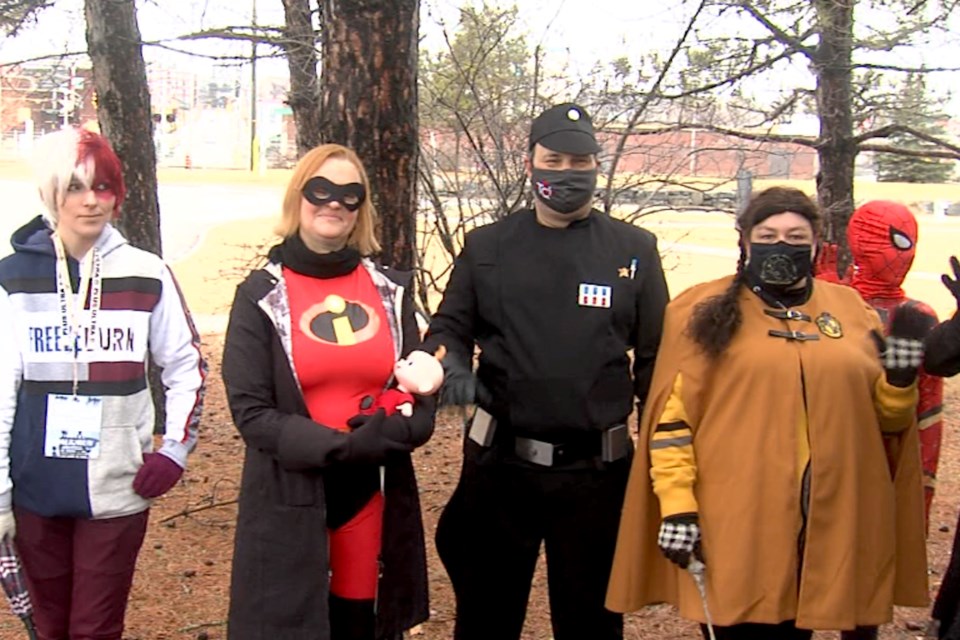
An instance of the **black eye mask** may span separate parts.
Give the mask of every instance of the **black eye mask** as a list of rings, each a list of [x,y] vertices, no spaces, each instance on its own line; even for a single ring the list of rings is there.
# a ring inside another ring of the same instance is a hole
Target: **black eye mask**
[[[364,186],[359,183],[351,183],[344,185],[337,184],[323,177],[317,176],[307,180],[302,189],[303,197],[316,206],[320,206],[335,201],[351,212],[356,211],[366,199],[366,192]]]

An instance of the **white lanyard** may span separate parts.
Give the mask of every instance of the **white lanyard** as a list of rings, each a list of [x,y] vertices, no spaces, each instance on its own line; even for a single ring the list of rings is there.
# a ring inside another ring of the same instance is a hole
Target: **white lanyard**
[[[79,274],[78,291],[75,300],[73,296],[66,254],[61,238],[55,233],[52,238],[56,254],[56,279],[61,328],[72,342],[74,351],[73,372],[73,394],[77,395],[78,381],[78,359],[79,343],[85,325],[87,329],[87,340],[94,338],[101,303],[102,289],[102,261],[98,250],[94,246],[79,264]],[[89,322],[84,324],[83,312],[88,291],[90,295]]]

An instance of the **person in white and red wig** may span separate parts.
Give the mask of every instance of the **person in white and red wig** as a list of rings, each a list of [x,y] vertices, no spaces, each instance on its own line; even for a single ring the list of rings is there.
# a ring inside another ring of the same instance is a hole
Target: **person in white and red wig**
[[[36,148],[35,173],[44,211],[12,234],[13,253],[0,261],[0,536],[13,537],[21,557],[34,610],[38,638],[46,640],[119,640],[123,635],[125,610],[137,558],[144,537],[151,500],[170,490],[180,479],[196,441],[206,370],[197,333],[171,271],[158,256],[131,246],[111,224],[124,202],[125,190],[120,161],[104,137],[85,130],[67,129],[41,137]],[[166,388],[165,423],[155,450],[154,436],[155,410],[146,376],[148,358],[162,368],[162,382]]]

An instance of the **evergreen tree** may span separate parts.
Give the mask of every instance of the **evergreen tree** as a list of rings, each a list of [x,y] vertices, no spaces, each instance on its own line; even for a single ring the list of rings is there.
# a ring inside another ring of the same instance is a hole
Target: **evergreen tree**
[[[897,104],[892,108],[891,119],[893,124],[901,125],[928,135],[943,139],[947,137],[943,123],[947,116],[942,112],[943,100],[927,89],[925,73],[911,73],[904,79]],[[933,158],[918,157],[880,153],[876,160],[879,182],[940,183],[950,180],[953,176],[953,161]],[[905,132],[898,132],[891,135],[889,139],[891,146],[902,149],[924,151],[938,149],[936,145]]]

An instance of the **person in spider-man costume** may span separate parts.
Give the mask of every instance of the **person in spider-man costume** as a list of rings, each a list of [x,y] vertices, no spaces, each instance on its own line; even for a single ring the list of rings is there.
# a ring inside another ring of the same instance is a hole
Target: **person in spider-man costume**
[[[902,305],[909,305],[931,316],[931,326],[937,322],[936,312],[925,303],[907,297],[901,286],[914,260],[918,233],[917,221],[911,211],[902,204],[890,201],[871,201],[859,207],[850,218],[847,229],[847,238],[854,268],[848,275],[851,284],[871,306],[877,310],[888,329],[893,310]],[[921,369],[918,382],[920,392],[917,414],[924,477],[925,513],[928,528],[931,502],[934,494],[942,431],[942,413],[943,379]]]

